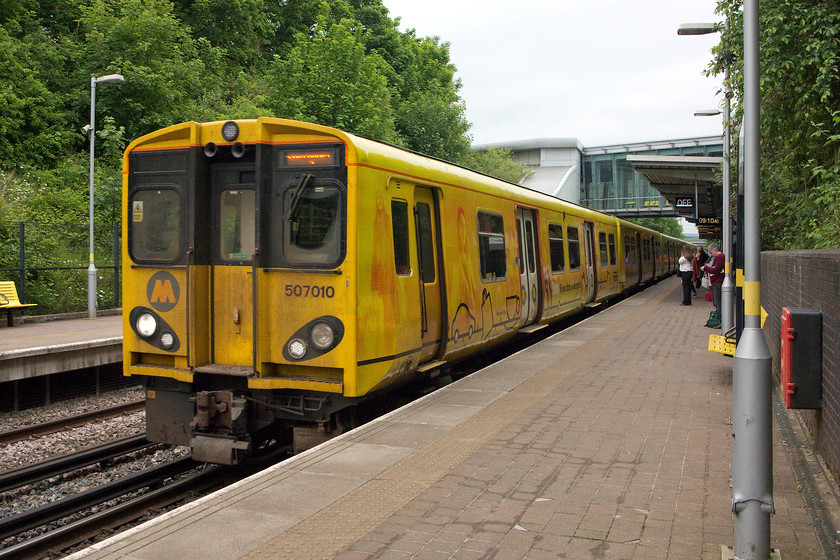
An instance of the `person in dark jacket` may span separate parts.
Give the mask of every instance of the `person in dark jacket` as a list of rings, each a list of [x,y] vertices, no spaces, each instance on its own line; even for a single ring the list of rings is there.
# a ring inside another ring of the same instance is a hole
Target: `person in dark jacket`
[[[701,281],[703,276],[703,272],[702,268],[708,261],[709,257],[702,246],[699,246],[697,252],[695,256],[694,262],[698,271],[695,280],[695,288],[699,288],[701,285]]]
[[[721,296],[722,284],[724,279],[725,273],[724,269],[725,265],[725,256],[717,244],[710,244],[709,247],[712,259],[709,263],[702,267],[703,271],[708,274],[711,287],[713,302],[716,310],[720,313],[721,307]]]

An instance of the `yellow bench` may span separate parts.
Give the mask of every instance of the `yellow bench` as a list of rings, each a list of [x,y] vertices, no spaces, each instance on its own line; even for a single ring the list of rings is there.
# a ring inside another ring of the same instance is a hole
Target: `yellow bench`
[[[14,326],[13,315],[14,311],[36,306],[36,304],[24,304],[20,302],[15,285],[13,281],[0,281],[0,311],[7,311],[8,327]]]

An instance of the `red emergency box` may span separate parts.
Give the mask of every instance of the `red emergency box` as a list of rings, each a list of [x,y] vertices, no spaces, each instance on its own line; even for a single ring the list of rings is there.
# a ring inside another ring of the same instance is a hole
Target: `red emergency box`
[[[787,409],[817,409],[822,407],[822,312],[808,308],[790,308],[782,307],[781,339],[781,388]]]

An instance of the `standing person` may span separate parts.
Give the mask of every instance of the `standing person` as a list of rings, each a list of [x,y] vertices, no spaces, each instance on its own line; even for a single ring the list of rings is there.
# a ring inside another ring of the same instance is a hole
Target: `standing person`
[[[698,273],[695,279],[695,288],[699,288],[701,286],[701,282],[703,275],[703,271],[702,267],[706,264],[708,259],[708,255],[705,251],[702,245],[698,247],[694,260]]]
[[[689,245],[684,245],[681,252],[681,256],[678,261],[679,265],[679,273],[681,278],[682,284],[683,299],[681,305],[687,306],[691,305],[691,294],[693,287],[693,251]]]
[[[709,248],[711,255],[711,259],[709,263],[702,267],[703,271],[709,274],[714,307],[720,314],[721,306],[721,295],[722,285],[724,278],[725,254],[720,251],[720,247],[716,244],[710,244]]]

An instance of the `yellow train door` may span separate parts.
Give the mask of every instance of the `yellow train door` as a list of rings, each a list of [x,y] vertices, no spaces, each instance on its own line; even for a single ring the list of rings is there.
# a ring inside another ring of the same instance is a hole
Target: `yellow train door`
[[[431,189],[417,186],[415,189],[414,212],[417,249],[417,263],[421,316],[421,345],[420,364],[435,359],[440,348],[442,333],[442,283],[441,272],[438,266],[439,262],[438,227],[436,200]]]
[[[210,298],[212,362],[217,365],[238,366],[248,370],[254,367],[254,325],[252,260],[254,253],[256,234],[255,175],[253,164],[214,165],[211,173],[212,213],[214,219]]]
[[[516,212],[519,247],[520,289],[522,316],[521,326],[531,325],[537,318],[540,310],[542,294],[539,283],[539,274],[540,268],[537,244],[537,237],[536,216],[534,211],[517,208]]]

